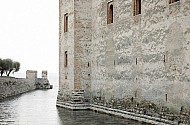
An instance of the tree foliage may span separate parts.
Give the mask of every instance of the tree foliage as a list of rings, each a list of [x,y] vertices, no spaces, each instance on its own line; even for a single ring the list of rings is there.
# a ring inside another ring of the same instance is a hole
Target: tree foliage
[[[3,76],[3,74],[6,74],[8,77],[12,71],[13,74],[14,72],[18,72],[20,68],[20,63],[16,61],[14,61],[11,59],[1,59],[0,57],[0,75]]]

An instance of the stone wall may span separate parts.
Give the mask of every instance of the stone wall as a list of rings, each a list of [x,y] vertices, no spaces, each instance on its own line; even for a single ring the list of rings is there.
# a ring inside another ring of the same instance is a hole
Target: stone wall
[[[190,25],[189,21],[190,17],[190,2],[187,0],[180,1],[169,5],[168,1],[163,0],[155,1],[142,1],[142,15],[133,16],[133,2],[130,0],[126,1],[114,0],[114,23],[110,24],[107,24],[107,8],[106,10],[107,1],[103,0],[97,0],[92,3],[92,48],[92,76],[91,81],[92,94],[93,96],[102,97],[109,101],[112,98],[122,99],[125,98],[133,98],[139,101],[147,100],[159,105],[164,105],[176,110],[178,112],[180,112],[182,106],[189,106],[190,102],[190,96],[188,91],[190,88],[189,80],[190,82],[189,57],[190,48],[189,44],[190,38],[189,31]]]
[[[74,6],[75,11],[74,16],[75,17],[74,20],[76,22],[74,26],[75,40],[74,38],[75,43],[74,48],[74,89],[80,89],[85,90],[85,94],[84,94],[86,98],[90,98],[90,94],[91,86],[90,87],[91,81],[91,70],[90,72],[91,66],[91,57],[90,53],[91,47],[91,8],[92,3],[90,2],[93,0],[84,0],[80,1],[75,1]]]
[[[44,78],[37,78],[37,71],[31,70],[27,70],[26,73],[26,78],[22,78],[6,77],[5,76],[1,77],[0,78],[0,99],[3,99],[12,96],[20,94],[37,89],[52,89],[53,87],[54,86],[50,85],[49,80],[47,78],[47,72],[46,70],[44,75],[42,71],[42,77]]]
[[[59,97],[67,101],[68,97],[71,97],[71,94],[74,87],[74,0],[60,0],[60,18],[59,16],[60,23],[60,27],[59,52],[59,74],[63,74],[61,75],[59,75]],[[64,34],[64,14],[68,13],[68,32],[65,32]],[[65,62],[64,64],[65,58],[65,51],[67,51],[68,57],[68,64],[66,68],[65,66]]]
[[[36,88],[35,83],[33,82],[29,79],[20,78],[6,77],[0,77],[0,99],[1,99],[12,96],[24,93],[29,91],[37,89]]]
[[[48,78],[48,72],[45,70],[43,70],[42,73],[42,78],[37,78],[35,82],[36,88],[37,89],[52,89],[53,87],[53,85],[50,85]]]
[[[53,85],[50,85],[49,80],[46,78],[37,78],[35,86],[36,86],[36,89],[52,89],[53,87]]]
[[[85,89],[85,96],[90,99],[90,82],[91,74],[90,70],[91,64],[90,58],[91,59],[90,53],[91,37],[91,4],[92,6],[91,1],[87,0],[80,1],[68,0],[60,0],[60,27],[59,48],[59,75],[59,88],[60,86],[59,92],[60,98],[64,98],[64,100],[66,100],[70,99],[72,95],[71,94],[74,89]],[[64,32],[64,15],[68,13],[68,32]],[[65,53],[67,50],[67,58],[68,64],[69,65],[65,66]]]
[[[107,0],[97,0],[92,3],[92,52],[92,64],[91,69],[92,73],[91,84],[91,89],[92,99],[95,104],[106,105],[117,108],[128,107],[126,108],[132,110],[135,108],[140,108],[148,110],[145,114],[152,111],[151,106],[155,107],[154,111],[160,112],[158,114],[189,114],[190,112],[190,69],[189,65],[190,61],[190,31],[189,33],[190,25],[190,0],[181,0],[170,5],[167,0],[148,1],[144,0],[142,2],[142,14],[133,17],[133,0],[113,0],[114,12],[114,23],[110,24],[107,24]]]
[[[181,0],[171,4],[166,0],[156,0],[158,1],[143,0],[141,5],[142,9],[141,14],[134,16],[133,13],[133,0],[99,0],[94,1],[88,0],[80,1],[82,0],[75,1],[61,0],[60,15],[69,12],[69,32],[63,33],[63,26],[60,31],[60,92],[58,96],[60,100],[67,97],[63,93],[67,93],[68,97],[71,96],[73,89],[82,89],[90,95],[92,104],[124,110],[128,110],[137,113],[142,113],[146,115],[165,118],[171,120],[186,121],[190,114],[190,43],[190,0]],[[107,25],[107,2],[113,1],[113,23]],[[64,50],[70,51],[68,67],[64,67]],[[85,67],[90,58],[90,69]],[[60,20],[61,27],[65,21]],[[86,73],[90,73],[90,77],[86,77]],[[67,79],[64,78],[67,73]]]

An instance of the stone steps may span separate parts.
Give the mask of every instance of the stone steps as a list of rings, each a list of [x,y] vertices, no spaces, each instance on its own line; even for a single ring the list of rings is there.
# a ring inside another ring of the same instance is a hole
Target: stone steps
[[[74,90],[72,91],[71,102],[73,104],[82,104],[84,101],[84,90]]]

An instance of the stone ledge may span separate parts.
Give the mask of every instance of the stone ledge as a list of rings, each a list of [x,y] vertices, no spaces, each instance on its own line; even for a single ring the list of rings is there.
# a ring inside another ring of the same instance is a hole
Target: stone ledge
[[[125,118],[139,121],[148,123],[156,125],[179,125],[175,122],[159,118],[149,116],[140,114],[136,114],[134,113],[121,110],[109,108],[108,107],[100,106],[92,104],[85,103],[81,104],[74,104],[70,102],[61,102],[57,101],[56,106],[65,108],[73,110],[91,110],[104,113],[113,115],[118,116]]]
[[[145,115],[140,114],[136,114],[134,113],[121,110],[109,108],[103,106],[99,106],[91,104],[90,107],[90,109],[95,111],[102,112],[108,114],[110,114],[118,116],[125,118],[131,119],[144,122],[157,125],[176,125],[178,124],[172,121],[167,120],[158,118]]]
[[[73,104],[70,102],[58,102],[57,100],[56,106],[65,108],[73,110],[85,110],[90,109],[90,105],[88,104]]]

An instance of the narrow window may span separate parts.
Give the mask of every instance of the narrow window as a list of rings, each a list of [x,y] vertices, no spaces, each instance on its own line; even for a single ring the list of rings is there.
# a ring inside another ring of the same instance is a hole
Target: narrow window
[[[131,101],[133,104],[134,99],[132,96]]]
[[[184,106],[181,106],[180,114],[181,113],[184,111]]]
[[[167,103],[168,97],[168,96],[169,95],[165,94],[165,99]]]
[[[68,63],[68,58],[67,51],[65,51],[65,61],[64,66],[67,67]]]
[[[136,66],[138,63],[138,61],[136,57]]]
[[[134,0],[134,16],[141,14],[141,0]]]
[[[111,2],[110,1],[107,5],[107,24],[109,24],[113,23],[113,3]]]
[[[111,3],[110,8],[110,23],[113,23],[113,5]]]
[[[135,97],[137,97],[137,89],[135,92]]]
[[[90,67],[90,63],[88,61],[88,67]]]
[[[164,64],[166,61],[166,56],[164,54]]]
[[[169,4],[179,1],[181,0],[169,0]]]
[[[64,32],[68,32],[68,14],[67,12],[64,16]]]

